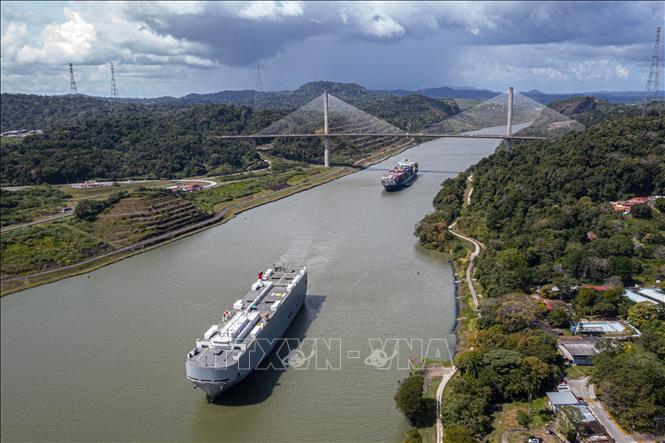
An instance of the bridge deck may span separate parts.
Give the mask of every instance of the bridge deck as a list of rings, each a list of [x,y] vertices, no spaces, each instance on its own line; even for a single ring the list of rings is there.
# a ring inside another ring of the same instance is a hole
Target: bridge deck
[[[307,134],[275,134],[253,135],[220,135],[215,137],[221,139],[253,139],[276,138],[308,138],[312,137],[323,138],[331,138],[346,137],[350,138],[359,137],[389,137],[412,138],[455,138],[478,139],[493,139],[516,140],[545,140],[545,137],[527,136],[503,135],[469,134],[463,134],[457,135],[451,134],[429,133],[359,133],[355,134],[351,133],[335,133],[329,134],[313,133]]]

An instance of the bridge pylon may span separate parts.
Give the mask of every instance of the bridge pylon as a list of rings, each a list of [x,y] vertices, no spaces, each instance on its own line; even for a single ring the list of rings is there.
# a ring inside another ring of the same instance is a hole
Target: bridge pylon
[[[506,99],[507,100],[506,107],[507,120],[506,125],[506,137],[504,140],[506,150],[510,152],[511,150],[512,125],[513,107],[514,91],[512,85],[508,91]]]
[[[324,127],[324,134],[329,134],[329,103],[327,90],[324,90],[323,99],[323,105]],[[329,161],[330,153],[330,137],[324,137],[324,165],[326,168],[330,167]]]

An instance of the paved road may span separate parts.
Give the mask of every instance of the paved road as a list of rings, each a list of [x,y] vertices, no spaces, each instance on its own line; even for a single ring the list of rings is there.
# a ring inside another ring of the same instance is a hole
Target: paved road
[[[52,221],[73,215],[73,211],[63,213],[59,213],[42,219],[36,220],[29,222],[7,226],[0,229],[0,232],[4,233],[12,230],[29,226],[38,224]]]
[[[444,369],[444,374],[440,383],[437,389],[436,395],[437,413],[436,433],[437,437],[437,443],[443,443],[443,427],[441,419],[441,402],[442,394],[448,382],[456,372],[456,367],[452,366],[454,367]]]
[[[624,433],[612,418],[607,413],[604,409],[601,402],[596,398],[594,386],[589,384],[589,377],[577,380],[567,379],[566,380],[571,390],[576,396],[584,399],[588,404],[590,410],[606,430],[609,435],[614,439],[616,443],[635,443],[636,441],[631,436]]]
[[[451,233],[459,238],[472,243],[475,248],[471,255],[469,265],[466,270],[466,274],[467,284],[471,293],[475,309],[478,310],[479,306],[478,297],[475,288],[473,284],[473,278],[474,262],[475,258],[479,255],[481,248],[481,244],[476,240],[470,237],[468,237],[455,231],[454,228],[457,223],[457,220],[448,227],[448,228]]]
[[[207,189],[218,186],[220,184],[217,182],[212,180],[206,179],[177,179],[179,180],[174,180],[172,181],[179,182],[183,182],[187,183],[196,182],[206,183],[207,184],[202,187],[202,189]]]
[[[457,220],[447,227],[451,233],[457,237],[474,244],[474,250],[471,255],[469,265],[466,270],[466,274],[467,284],[471,293],[475,309],[478,310],[479,306],[478,297],[473,282],[474,261],[479,254],[484,245],[476,240],[455,231],[454,228],[457,224]],[[471,196],[473,192],[473,186],[471,186],[466,201],[467,207],[471,202]],[[471,174],[467,179],[471,184],[473,181],[473,177]]]

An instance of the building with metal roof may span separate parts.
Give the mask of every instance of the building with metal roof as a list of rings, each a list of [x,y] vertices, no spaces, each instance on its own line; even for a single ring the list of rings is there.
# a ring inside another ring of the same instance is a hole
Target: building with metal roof
[[[604,336],[618,338],[624,338],[630,336],[640,336],[641,334],[639,330],[626,321],[618,320],[598,320],[594,321],[582,320],[571,326],[571,331],[576,335],[585,335]]]
[[[563,391],[561,392],[547,392],[546,394],[548,398],[548,404],[552,411],[556,413],[564,406],[569,406],[578,405],[579,403],[578,399],[569,391]]]
[[[662,289],[658,288],[636,288],[626,289],[623,295],[632,301],[636,303],[644,302],[648,302],[656,304],[665,304],[665,293]]]
[[[584,338],[578,337],[559,337],[557,341],[557,347],[566,360],[570,361],[574,365],[591,365],[593,356],[599,353],[599,352],[596,346],[602,339],[595,337]]]

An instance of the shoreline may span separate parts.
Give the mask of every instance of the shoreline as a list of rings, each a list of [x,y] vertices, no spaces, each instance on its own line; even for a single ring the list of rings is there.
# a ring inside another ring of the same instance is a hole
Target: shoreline
[[[415,143],[391,149],[387,148],[376,152],[355,162],[350,166],[331,167],[331,171],[322,173],[321,177],[314,177],[312,181],[304,184],[276,191],[267,196],[259,197],[252,195],[248,197],[243,197],[209,218],[200,222],[201,226],[184,227],[182,232],[172,235],[165,233],[163,239],[146,239],[142,241],[103,255],[88,258],[79,263],[26,275],[16,275],[8,276],[0,280],[0,297],[4,297],[24,290],[87,273],[175,241],[198,233],[216,226],[220,226],[233,219],[238,215],[251,209],[289,197],[365,169],[370,166],[385,160],[417,145]],[[17,286],[9,286],[17,282]]]

